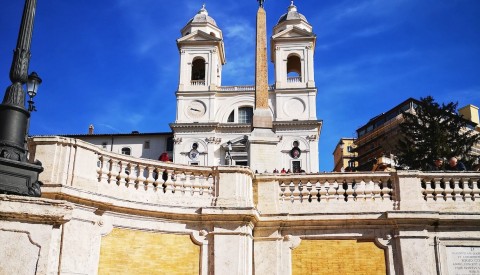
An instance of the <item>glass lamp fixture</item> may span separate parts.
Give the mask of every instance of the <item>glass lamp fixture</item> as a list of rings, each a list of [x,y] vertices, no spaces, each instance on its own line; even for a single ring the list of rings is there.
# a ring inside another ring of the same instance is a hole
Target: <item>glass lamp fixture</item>
[[[30,98],[32,98],[36,96],[38,89],[39,85],[42,83],[42,79],[40,78],[36,72],[32,72],[28,77],[27,87],[27,91]]]

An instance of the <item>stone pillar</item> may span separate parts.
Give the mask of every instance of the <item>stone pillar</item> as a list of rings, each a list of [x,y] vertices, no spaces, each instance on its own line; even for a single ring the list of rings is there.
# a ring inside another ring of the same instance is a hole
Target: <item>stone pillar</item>
[[[227,274],[250,275],[253,273],[253,224],[247,222],[243,224],[230,223],[221,225],[215,225],[215,230],[211,233],[213,236],[213,249],[214,259],[213,274]]]
[[[433,240],[428,237],[428,231],[414,228],[410,228],[405,230],[398,230],[395,237],[396,241],[396,252],[397,256],[395,260],[397,268],[396,272],[399,274],[413,274],[424,275],[436,274],[435,258],[435,254]]]

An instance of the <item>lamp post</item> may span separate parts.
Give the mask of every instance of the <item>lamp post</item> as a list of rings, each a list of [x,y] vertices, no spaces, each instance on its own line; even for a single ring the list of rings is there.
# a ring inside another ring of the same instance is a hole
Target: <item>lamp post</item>
[[[26,141],[29,125],[30,113],[35,110],[33,98],[36,95],[38,86],[42,82],[36,73],[32,73],[29,78],[28,73],[30,57],[30,49],[36,5],[36,0],[26,0],[25,2],[21,24],[9,76],[12,83],[6,90],[0,109],[0,193],[30,196],[40,196],[41,194],[38,176],[43,170],[40,162],[30,163],[27,159],[28,151],[26,145]],[[23,86],[29,81],[29,108],[25,109],[25,102],[26,94]]]

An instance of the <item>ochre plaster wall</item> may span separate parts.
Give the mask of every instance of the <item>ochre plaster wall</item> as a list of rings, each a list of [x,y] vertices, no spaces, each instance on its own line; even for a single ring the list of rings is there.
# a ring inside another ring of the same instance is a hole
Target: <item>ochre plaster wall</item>
[[[171,275],[182,274],[199,274],[200,265],[199,267],[200,247],[194,244],[188,235],[165,234],[121,229],[114,229],[110,234],[102,238],[99,267],[98,274],[149,274],[167,274]]]
[[[364,242],[353,240],[302,240],[301,245],[292,251],[292,275],[313,274],[325,274],[329,275],[336,274],[375,275],[386,274],[385,258],[384,251],[376,246],[373,242]]]

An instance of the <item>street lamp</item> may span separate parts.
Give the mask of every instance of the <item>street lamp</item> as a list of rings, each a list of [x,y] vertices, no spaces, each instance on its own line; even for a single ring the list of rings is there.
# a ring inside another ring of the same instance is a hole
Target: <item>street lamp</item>
[[[27,159],[28,152],[26,144],[26,140],[28,132],[30,115],[35,109],[33,98],[36,94],[41,80],[36,73],[32,73],[29,78],[28,73],[30,58],[30,50],[36,4],[36,0],[25,0],[21,24],[9,76],[12,84],[7,89],[0,107],[0,193],[21,195],[28,196],[41,196],[40,183],[37,176],[44,170],[40,162],[30,163]],[[29,103],[28,109],[25,108],[25,102],[26,94],[24,88],[25,83],[28,87]]]
[[[36,95],[38,90],[39,85],[42,83],[42,79],[40,78],[36,72],[32,72],[28,77],[27,88],[27,92],[29,97],[28,104],[28,110],[31,114],[32,111],[37,111],[34,105],[34,103],[33,99]]]

